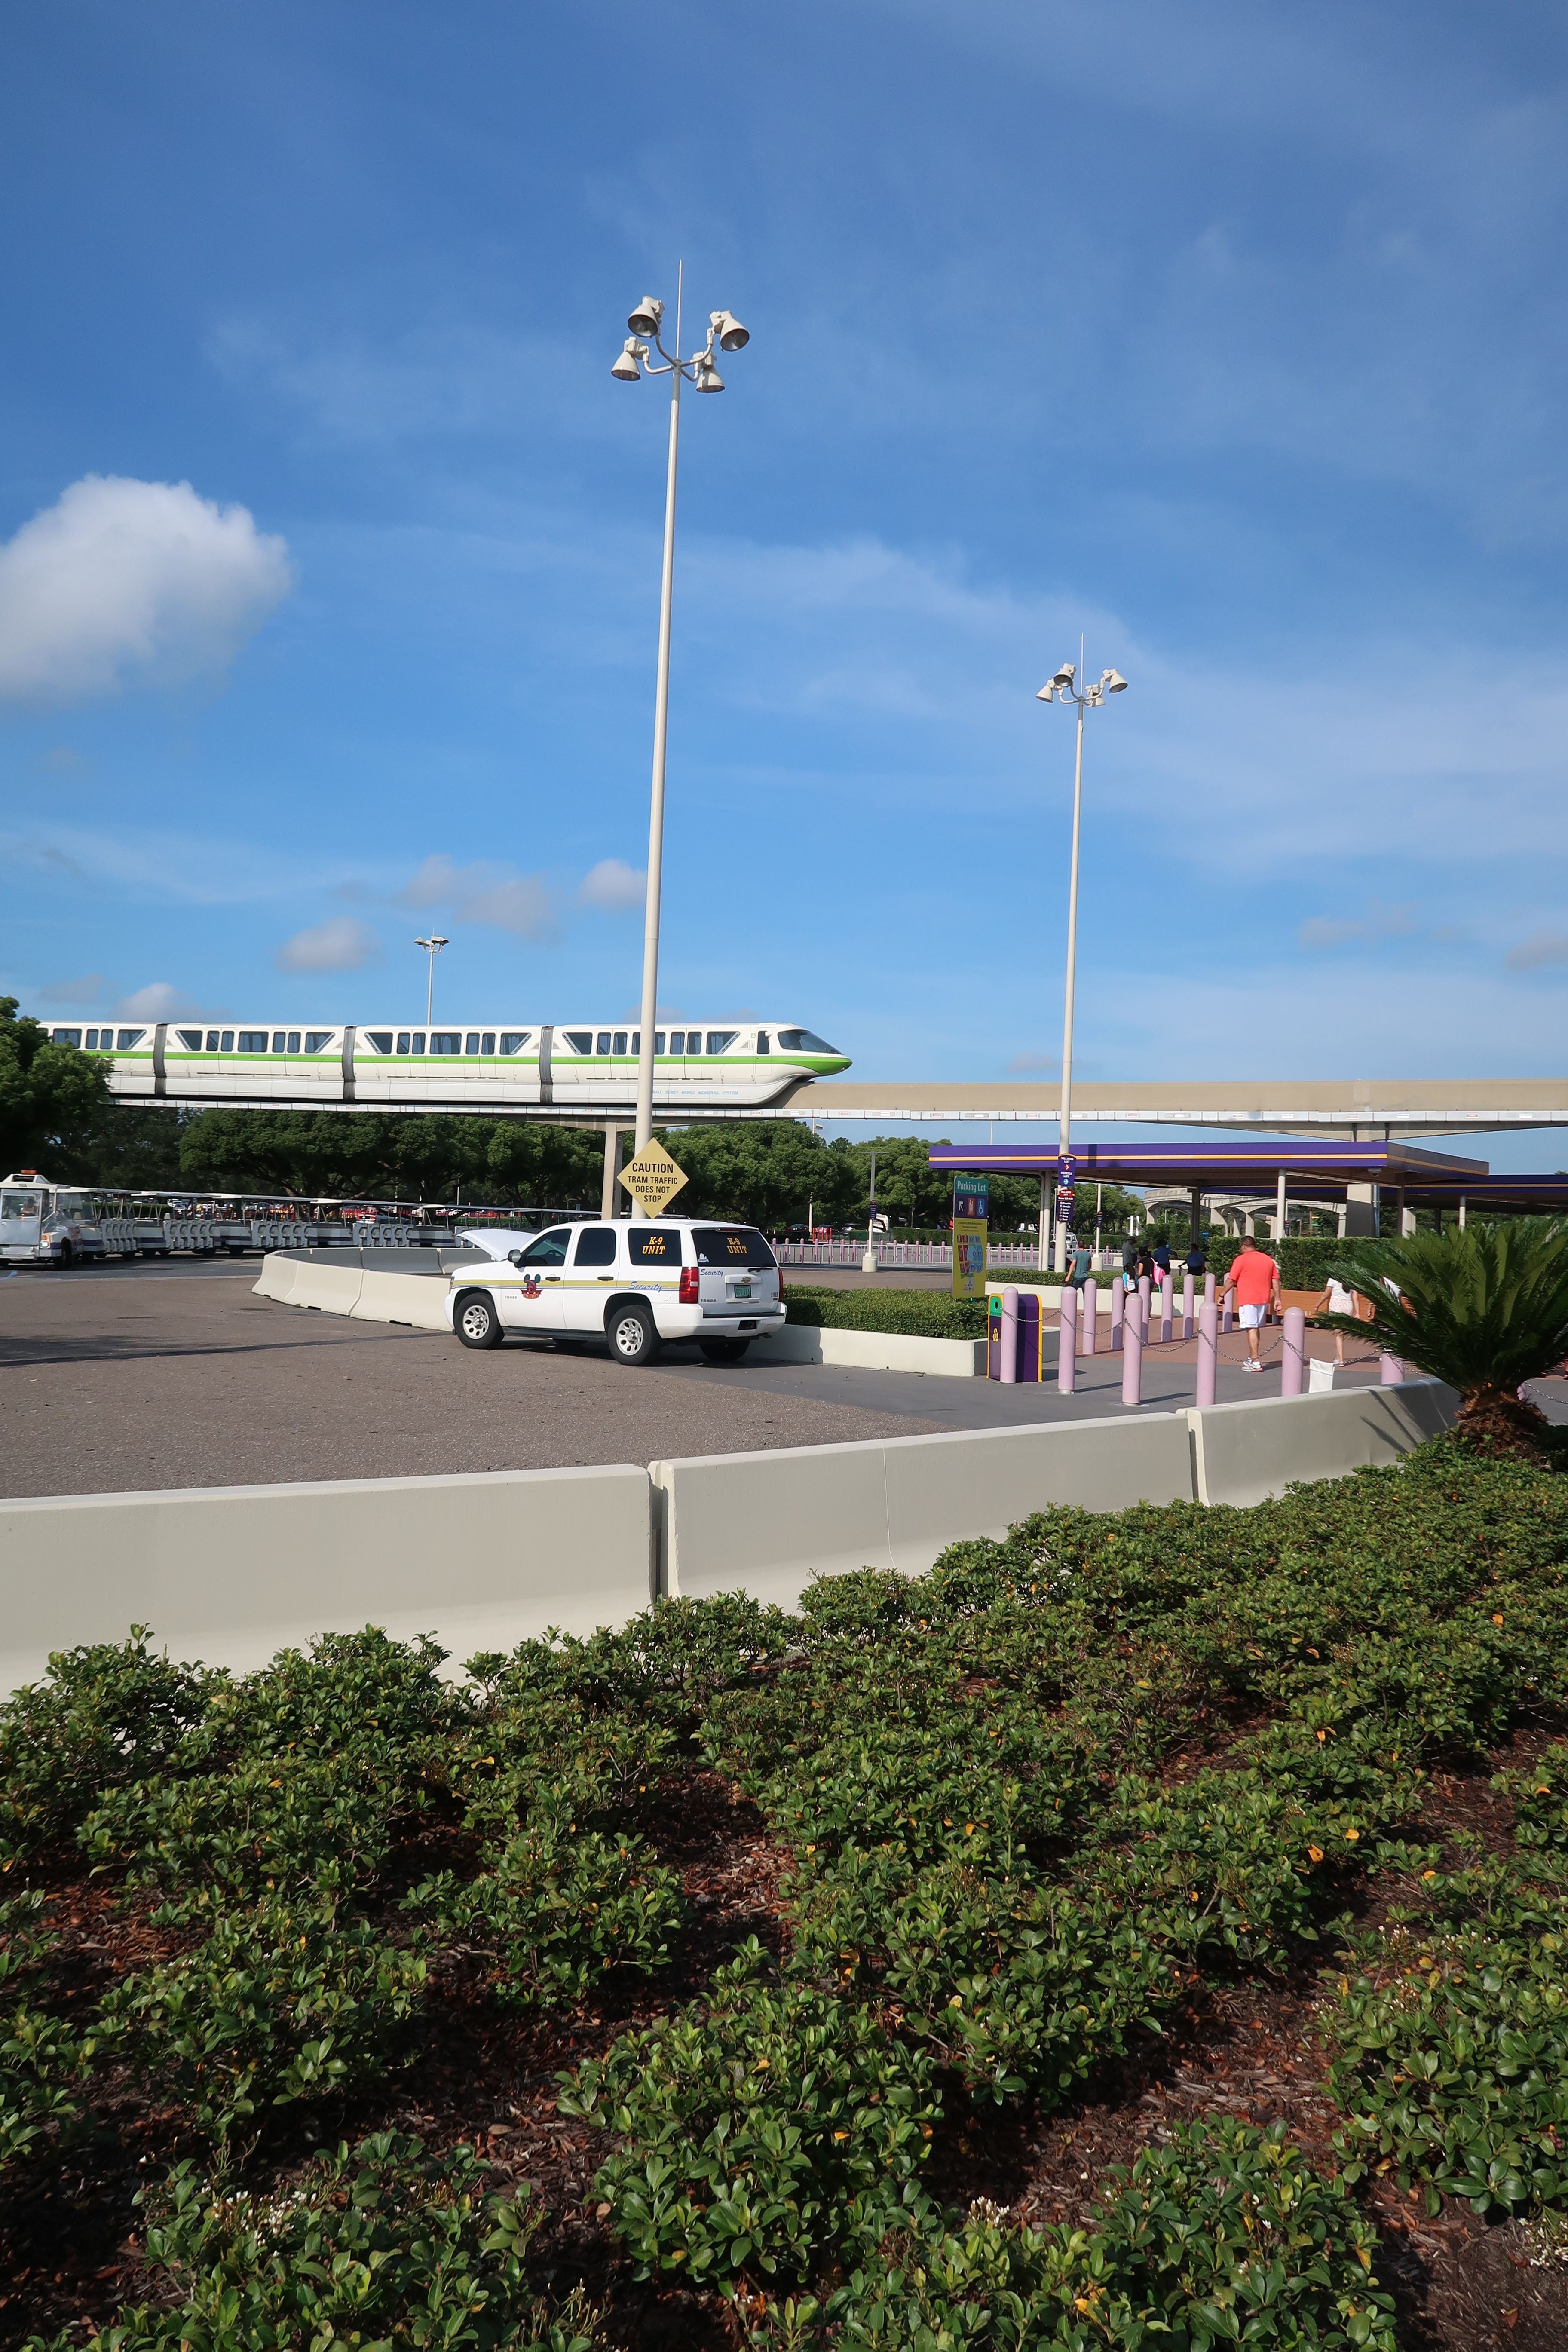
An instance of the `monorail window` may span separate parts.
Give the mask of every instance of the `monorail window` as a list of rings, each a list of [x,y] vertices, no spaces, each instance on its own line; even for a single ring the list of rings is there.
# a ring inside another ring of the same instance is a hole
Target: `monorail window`
[[[778,1032],[779,1045],[783,1051],[835,1054],[836,1050],[814,1033],[800,1029],[788,1029]]]
[[[632,1033],[630,1044],[630,1050],[633,1056],[640,1055],[640,1031]]]
[[[210,1053],[220,1051],[219,1033],[216,1030],[205,1033],[205,1050]],[[232,1032],[228,1041],[232,1045]]]
[[[405,1055],[410,1052],[410,1033],[397,1033],[396,1050],[399,1055]]]
[[[304,1049],[307,1054],[317,1054],[325,1049],[331,1042],[334,1032],[319,1030],[305,1033]]]
[[[733,1031],[715,1031],[707,1033],[707,1051],[710,1055],[722,1055],[734,1042],[739,1033]]]
[[[627,1046],[627,1032],[616,1032],[613,1037],[613,1052],[616,1056],[626,1056]]]
[[[479,1033],[468,1033],[465,1042],[465,1054],[469,1056],[477,1056],[480,1050]]]
[[[598,1055],[607,1056],[611,1050],[611,1032],[598,1033],[596,1049]]]
[[[424,1055],[426,1049],[426,1033],[412,1033],[409,1049],[412,1055]]]
[[[82,1045],[82,1032],[80,1028],[67,1028],[56,1027],[53,1032],[53,1040],[57,1043],[65,1043],[79,1048]]]
[[[460,1053],[462,1041],[460,1033],[430,1033],[429,1050],[433,1055],[456,1055]]]
[[[526,1032],[509,1032],[500,1034],[500,1045],[501,1055],[511,1055],[520,1051],[527,1043],[531,1033]]]
[[[145,1033],[142,1028],[121,1028],[118,1034],[118,1050],[126,1051],[138,1045]]]
[[[681,1031],[671,1031],[668,1049],[670,1056],[675,1057],[683,1056],[685,1050],[685,1033]]]
[[[301,1032],[279,1032],[272,1034],[272,1050],[274,1054],[297,1054],[300,1051]]]
[[[226,1054],[232,1052],[235,1046],[235,1032],[228,1030],[224,1030],[221,1034],[221,1043],[219,1050]]]
[[[380,1032],[365,1032],[366,1038],[373,1049],[378,1054],[388,1055],[393,1051],[393,1033]],[[405,1039],[405,1051],[407,1045]]]
[[[484,1056],[492,1056],[495,1051],[496,1040],[495,1033],[483,1033],[481,1038],[481,1052]]]
[[[191,1053],[200,1052],[203,1047],[203,1033],[199,1030],[186,1030],[181,1029],[176,1034],[181,1043]],[[96,1033],[89,1033],[89,1044],[96,1044]]]
[[[590,1055],[593,1050],[593,1032],[566,1031],[562,1033],[574,1052],[579,1055]]]
[[[666,1054],[666,1033],[655,1031],[655,1056],[661,1056]]]
[[[268,1032],[245,1032],[237,1034],[237,1050],[243,1054],[264,1054],[268,1047]]]
[[[756,1051],[759,1056],[768,1055],[771,1050],[769,1035],[766,1031],[761,1031],[757,1034]]]

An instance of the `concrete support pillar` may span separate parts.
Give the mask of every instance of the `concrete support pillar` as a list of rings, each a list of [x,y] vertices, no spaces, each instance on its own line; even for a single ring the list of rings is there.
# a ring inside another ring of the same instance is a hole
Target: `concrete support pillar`
[[[1405,1189],[1402,1184],[1398,1189],[1397,1196],[1399,1234],[1401,1238],[1408,1237],[1415,1232],[1415,1212],[1405,1205]]]
[[[1202,1217],[1202,1193],[1201,1187],[1194,1185],[1190,1192],[1190,1247],[1196,1248],[1200,1238]]]
[[[1272,1237],[1277,1243],[1285,1237],[1287,1215],[1286,1172],[1282,1168],[1279,1172],[1277,1181],[1276,1207],[1272,1223]]]
[[[1466,1227],[1466,1195],[1462,1192],[1459,1197],[1458,1213],[1458,1229],[1463,1232]]]
[[[1378,1229],[1377,1188],[1370,1183],[1352,1183],[1347,1186],[1345,1218],[1342,1233],[1347,1237],[1375,1237]]]
[[[1341,1204],[1337,1212],[1337,1238],[1342,1241],[1346,1238],[1348,1215],[1348,1198],[1347,1202]]]

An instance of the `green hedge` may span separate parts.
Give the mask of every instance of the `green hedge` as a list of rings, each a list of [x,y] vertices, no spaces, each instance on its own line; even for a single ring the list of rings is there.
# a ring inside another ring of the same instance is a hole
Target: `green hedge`
[[[1325,1287],[1330,1268],[1341,1263],[1352,1244],[1331,1237],[1292,1237],[1277,1244],[1266,1241],[1258,1244],[1279,1264],[1282,1287],[1289,1289],[1310,1289],[1320,1292]],[[1239,1254],[1240,1241],[1215,1236],[1206,1246],[1209,1267],[1223,1276]]]
[[[856,1290],[816,1288],[786,1281],[785,1295],[789,1320],[796,1325],[867,1330],[946,1339],[978,1339],[985,1335],[987,1310],[985,1299],[961,1300],[939,1290],[917,1287]]]

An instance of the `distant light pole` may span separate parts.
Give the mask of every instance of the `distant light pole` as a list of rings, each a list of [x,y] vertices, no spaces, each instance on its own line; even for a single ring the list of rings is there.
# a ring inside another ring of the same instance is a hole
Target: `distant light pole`
[[[426,1028],[432,1020],[434,963],[437,954],[449,943],[448,938],[433,933],[429,938],[416,938],[415,945],[427,953],[429,961],[429,973],[427,992]]]
[[[668,373],[671,386],[645,925],[645,938],[635,1138],[635,1148],[639,1153],[651,1139],[666,753],[680,384],[688,376],[700,393],[721,393],[725,387],[712,362],[715,341],[725,354],[741,351],[750,341],[749,331],[727,310],[710,312],[706,343],[688,360],[679,354],[682,271],[679,271],[675,352],[666,351],[660,336],[665,306],[657,298],[646,297],[627,317],[630,332],[610,373],[619,381],[628,383]],[[650,362],[649,339],[659,353],[663,365]]]
[[[1076,747],[1062,1064],[1058,1117],[1058,1196],[1064,1194],[1070,1213],[1076,1167],[1071,1155],[1071,1087],[1084,715],[1087,709],[1102,707],[1107,696],[1125,690],[1128,682],[1115,669],[1106,669],[1098,682],[1084,687],[1076,684],[1084,656],[1080,638],[1080,665],[1064,663],[1037,695],[1037,700],[1072,702],[1077,708]],[[1059,1274],[1066,1269],[1066,1223],[1058,1214],[1056,1223],[1054,1267]],[[1041,1265],[1045,1265],[1045,1222],[1042,1214]]]

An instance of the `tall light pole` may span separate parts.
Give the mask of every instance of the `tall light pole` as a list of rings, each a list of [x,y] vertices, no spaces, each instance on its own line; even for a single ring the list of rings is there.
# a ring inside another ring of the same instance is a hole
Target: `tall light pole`
[[[416,938],[415,945],[428,954],[429,970],[427,992],[426,1028],[432,1021],[434,962],[437,955],[450,941],[444,936],[434,934],[427,938]]]
[[[675,352],[666,351],[661,339],[664,303],[654,297],[645,298],[627,317],[630,332],[610,373],[619,381],[628,383],[668,373],[671,385],[645,923],[645,936],[635,1136],[635,1149],[639,1152],[651,1139],[667,730],[680,385],[687,377],[700,393],[719,393],[725,387],[713,364],[714,345],[726,354],[744,349],[750,333],[728,310],[711,312],[705,346],[688,359],[680,356],[680,312],[682,273],[679,271]],[[652,362],[650,340],[663,364]]]
[[[1128,682],[1114,669],[1106,669],[1098,682],[1085,686],[1078,684],[1083,656],[1080,639],[1080,666],[1064,663],[1036,698],[1042,702],[1072,702],[1077,708],[1076,747],[1061,1079],[1058,1113],[1058,1200],[1054,1255],[1054,1270],[1065,1273],[1067,1219],[1071,1213],[1076,1169],[1071,1151],[1071,1088],[1082,769],[1085,712],[1089,708],[1100,708],[1109,695],[1125,690]],[[1045,1223],[1042,1202],[1041,1262],[1044,1265]]]

